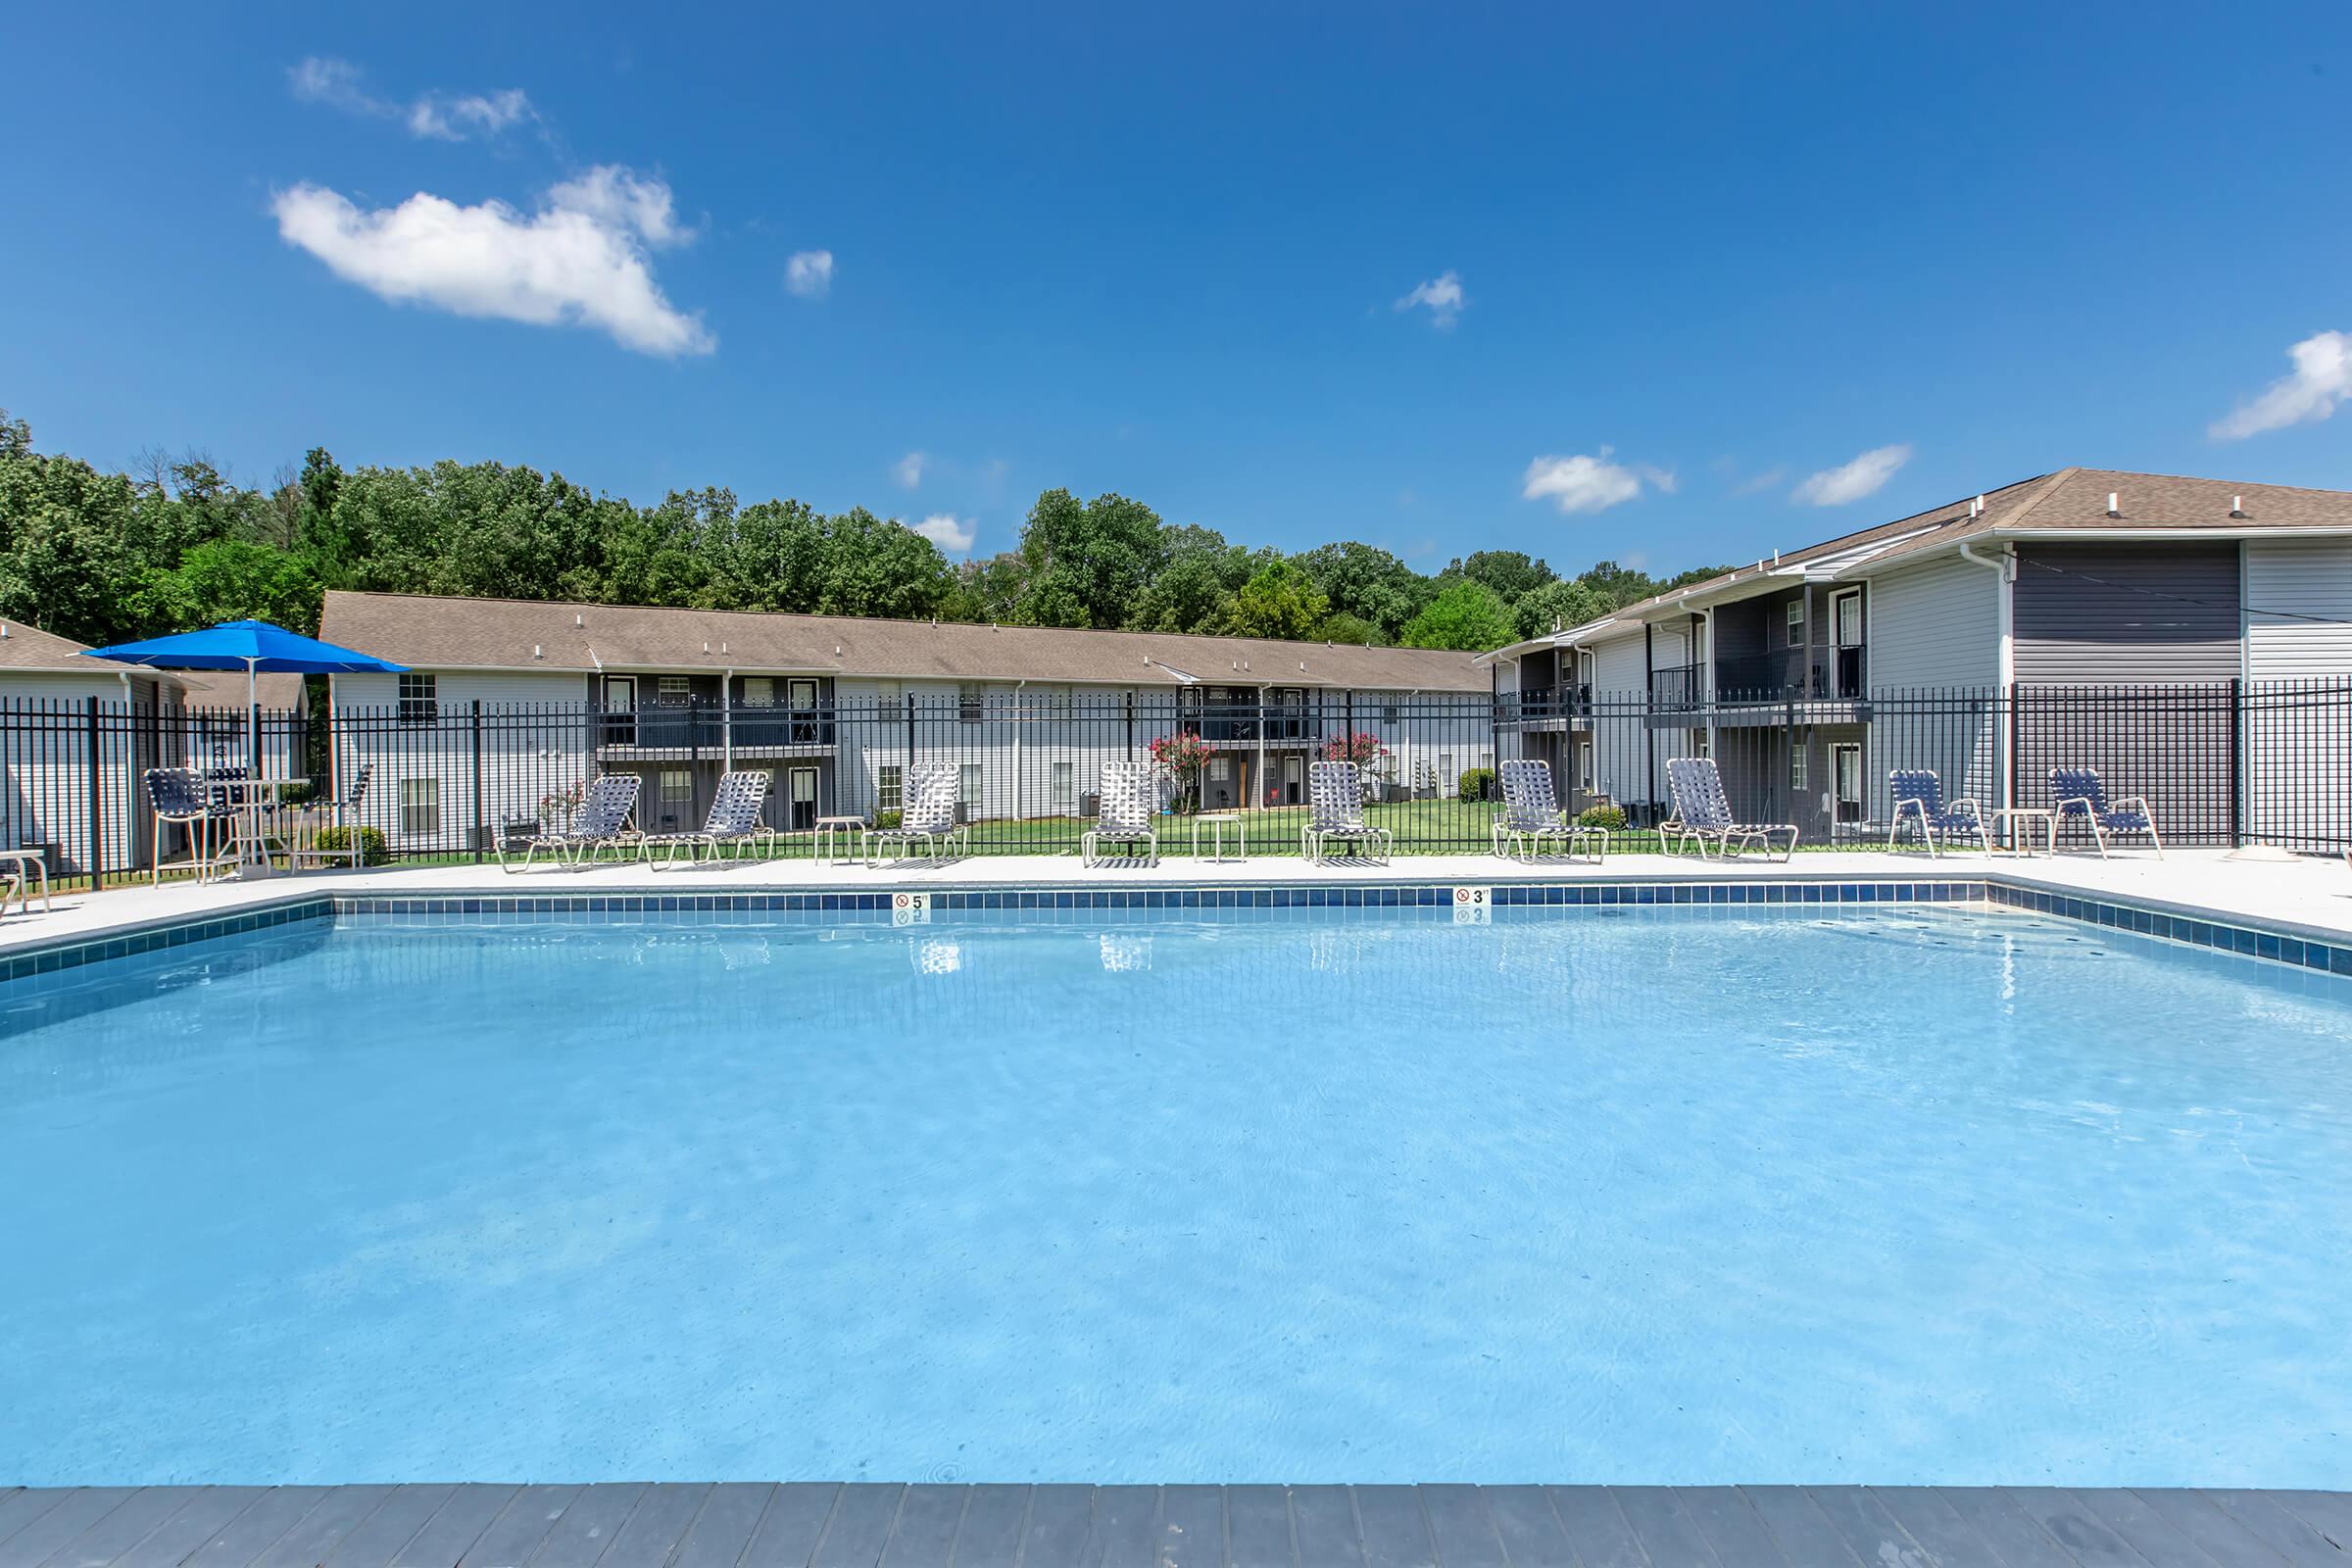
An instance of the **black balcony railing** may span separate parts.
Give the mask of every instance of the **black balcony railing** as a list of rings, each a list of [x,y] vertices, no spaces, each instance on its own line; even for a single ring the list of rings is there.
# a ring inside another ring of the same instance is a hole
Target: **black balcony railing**
[[[1300,705],[1265,705],[1261,707],[1246,707],[1209,710],[1199,714],[1190,726],[1192,732],[1210,742],[1257,742],[1262,738],[1267,744],[1310,744],[1323,738],[1321,714]]]
[[[602,711],[597,725],[600,746],[647,751],[716,751],[730,744],[739,751],[837,745],[837,717],[832,708],[787,709],[766,706],[735,708],[731,715],[716,707],[670,704]]]
[[[1654,706],[1666,709],[1695,708],[1701,701],[1704,689],[1702,666],[1694,664],[1661,667],[1650,672],[1649,699]]]
[[[1867,665],[1866,651],[1861,645],[1826,650],[1787,649],[1760,655],[1724,658],[1716,662],[1715,694],[1720,701],[1781,700],[1792,696],[1852,701],[1861,698],[1866,688]]]

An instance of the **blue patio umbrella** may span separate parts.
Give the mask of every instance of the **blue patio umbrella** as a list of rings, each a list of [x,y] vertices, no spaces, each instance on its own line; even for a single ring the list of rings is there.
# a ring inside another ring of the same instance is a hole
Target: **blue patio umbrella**
[[[364,653],[325,643],[260,620],[237,620],[195,631],[85,651],[84,657],[156,668],[197,670],[245,670],[248,675],[248,734],[258,749],[258,705],[255,682],[259,672],[327,673],[401,672],[405,667]]]

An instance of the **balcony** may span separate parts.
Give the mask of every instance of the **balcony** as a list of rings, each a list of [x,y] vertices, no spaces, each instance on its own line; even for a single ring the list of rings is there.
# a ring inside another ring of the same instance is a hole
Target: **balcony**
[[[1826,650],[1789,649],[1762,655],[1720,660],[1716,670],[1716,691],[1721,702],[1780,701],[1792,697],[1857,702],[1865,692],[1867,675],[1866,648],[1857,645]]]
[[[1531,688],[1501,697],[1496,704],[1496,723],[1526,729],[1559,729],[1590,722],[1592,714],[1592,693],[1590,684]]]
[[[830,752],[836,745],[836,720],[832,708],[787,709],[770,706],[735,708],[730,725],[726,712],[715,707],[671,704],[643,706],[633,710],[606,710],[597,715],[599,751],[605,754],[662,758],[700,757],[720,758],[730,747],[737,757],[814,755]]]
[[[1322,739],[1321,715],[1302,705],[1254,705],[1247,707],[1211,708],[1186,714],[1183,727],[1209,742],[1280,745],[1308,745]]]
[[[1704,667],[1694,663],[1653,669],[1649,682],[1649,701],[1652,711],[1686,710],[1698,708],[1705,698]]]

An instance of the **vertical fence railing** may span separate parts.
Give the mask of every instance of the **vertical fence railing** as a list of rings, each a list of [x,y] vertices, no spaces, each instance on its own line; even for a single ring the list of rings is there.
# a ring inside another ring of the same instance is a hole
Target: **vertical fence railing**
[[[349,794],[364,765],[368,782],[356,813],[389,859],[478,859],[567,810],[597,774],[627,769],[642,777],[640,826],[649,832],[699,826],[724,770],[769,771],[768,818],[786,856],[811,855],[820,816],[887,825],[903,807],[907,769],[923,762],[953,767],[975,854],[1072,854],[1096,812],[1105,761],[1153,760],[1154,743],[1194,735],[1207,754],[1197,774],[1162,776],[1162,853],[1189,856],[1199,814],[1231,813],[1223,842],[1256,855],[1297,854],[1313,761],[1340,757],[1359,763],[1367,811],[1394,832],[1399,853],[1474,852],[1490,845],[1495,764],[1519,757],[1546,761],[1562,808],[1612,812],[1635,849],[1669,811],[1666,760],[1710,756],[1740,816],[1800,826],[1807,847],[1884,843],[1890,769],[1933,768],[1952,798],[2046,809],[2051,767],[2095,765],[2114,795],[2146,795],[2169,845],[2272,844],[2304,854],[2352,849],[2352,678],[2181,686],[1882,690],[1835,700],[1685,691],[1597,693],[1581,688],[1439,696],[1336,690],[1260,703],[1194,697],[1191,689],[976,696],[889,694],[794,707],[455,703],[300,713],[157,707],[81,698],[0,701],[0,833],[9,847],[38,848],[64,885],[123,878],[186,857],[179,829],[155,825],[142,779],[150,767],[246,768],[257,754],[268,776],[309,781],[314,797]]]

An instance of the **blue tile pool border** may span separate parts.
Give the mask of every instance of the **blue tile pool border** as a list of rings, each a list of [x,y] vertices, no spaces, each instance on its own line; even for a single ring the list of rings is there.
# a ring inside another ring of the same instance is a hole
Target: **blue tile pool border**
[[[421,920],[579,921],[601,916],[788,916],[803,924],[860,917],[888,920],[905,890],[854,892],[451,894],[447,895],[318,894],[218,916],[157,923],[114,934],[33,948],[0,957],[0,984],[104,961],[312,921],[408,923]],[[2090,924],[2326,973],[2352,976],[2352,947],[2248,924],[2069,895],[1980,876],[1943,880],[1509,882],[1490,885],[1494,907],[1720,907],[1884,904],[1983,904]],[[1450,918],[1455,883],[1118,889],[1054,887],[924,890],[932,912],[952,922],[1029,913],[1341,909],[1416,909]]]

